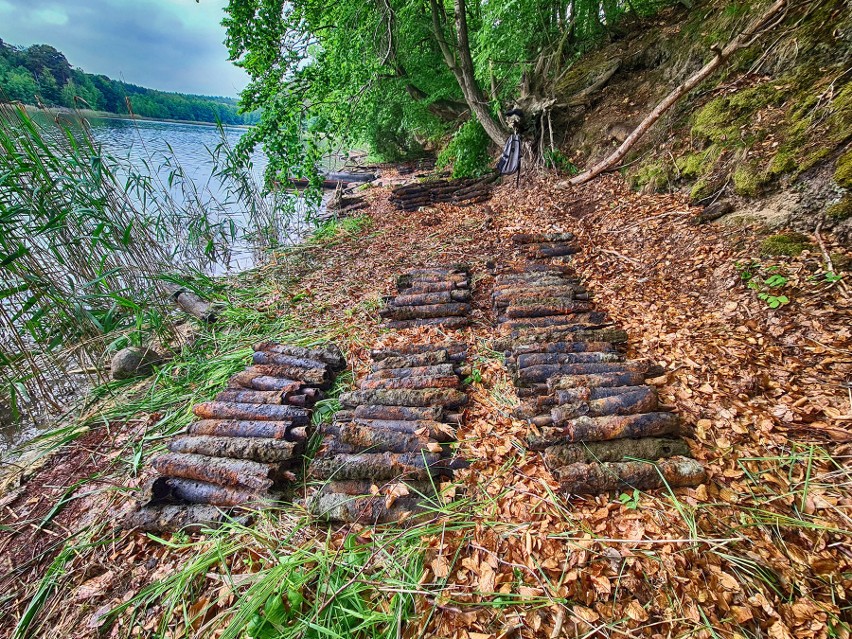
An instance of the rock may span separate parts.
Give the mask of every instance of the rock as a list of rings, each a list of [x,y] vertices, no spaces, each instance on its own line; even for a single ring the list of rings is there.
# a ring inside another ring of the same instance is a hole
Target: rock
[[[716,220],[733,211],[734,207],[732,203],[728,201],[719,201],[706,206],[696,219],[697,224],[702,224]]]
[[[116,352],[111,361],[111,378],[118,380],[129,379],[134,377],[149,376],[153,370],[153,366],[161,362],[162,358],[158,352],[151,348],[129,347]]]

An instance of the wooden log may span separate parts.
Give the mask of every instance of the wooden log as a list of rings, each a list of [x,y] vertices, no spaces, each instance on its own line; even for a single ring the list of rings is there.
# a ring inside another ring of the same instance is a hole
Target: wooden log
[[[384,453],[339,454],[332,456],[316,456],[310,466],[310,475],[317,479],[332,479],[336,481],[358,479],[368,479],[374,481],[401,479],[420,481],[428,481],[430,477],[451,473],[451,466],[447,460],[441,458],[439,454],[422,452],[408,453]]]
[[[190,291],[183,289],[178,289],[172,296],[173,300],[180,309],[188,314],[193,316],[206,323],[212,323],[216,321],[218,313],[217,306],[204,300],[196,294]]]
[[[434,326],[448,330],[461,329],[470,325],[470,318],[466,317],[441,317],[439,318],[418,319],[404,320],[391,320],[384,323],[384,327],[395,329],[403,329],[428,326]]]
[[[616,415],[625,415],[651,412],[657,409],[658,403],[656,391],[651,386],[638,386],[634,391],[597,399],[567,403],[556,406],[549,412],[554,424],[559,425],[583,415],[593,416]]]
[[[559,353],[529,353],[521,354],[516,357],[510,357],[509,361],[513,363],[519,368],[525,368],[537,365],[557,365],[581,363],[608,363],[621,362],[625,359],[624,355],[616,352],[598,351],[591,351],[589,352]]]
[[[635,461],[574,464],[560,468],[554,473],[562,491],[571,494],[598,494],[630,488],[640,490],[646,490],[667,487],[671,488],[696,486],[706,481],[706,472],[701,464],[693,459],[678,456],[669,458],[660,459],[655,462]]]
[[[243,486],[260,492],[273,486],[275,473],[270,465],[247,460],[219,458],[195,454],[167,453],[154,459],[151,466],[162,475],[202,481],[229,486]]]
[[[193,414],[202,419],[244,420],[271,421],[291,421],[296,425],[306,425],[309,420],[309,414],[306,410],[286,405],[260,404],[244,404],[224,402],[207,402],[196,405],[193,409]]]
[[[241,403],[264,404],[283,404],[291,392],[232,389],[226,389],[216,395],[215,401]]]
[[[441,443],[456,441],[456,430],[451,424],[430,420],[411,420],[371,419],[355,417],[352,422],[363,427],[406,434],[414,434],[423,433],[429,438]]]
[[[370,380],[364,380],[359,385],[361,390],[388,389],[410,389],[415,390],[419,389],[442,388],[458,388],[461,383],[460,378],[456,375],[449,377],[428,377],[416,376],[400,378],[393,378]]]
[[[368,374],[365,379],[370,380],[411,377],[450,377],[456,374],[452,363],[446,363],[427,366],[418,366],[406,368],[387,368],[375,371]]]
[[[460,361],[464,360],[467,350],[467,345],[462,342],[446,342],[437,344],[411,344],[399,345],[382,349],[375,349],[371,351],[371,358],[376,361],[380,361],[389,357],[396,357],[420,354],[437,350],[442,350],[447,352],[449,357],[452,361]]]
[[[203,420],[189,424],[188,433],[192,435],[207,435],[225,437],[254,437],[293,441],[291,433],[294,429],[292,421],[261,421],[239,420]]]
[[[541,434],[529,433],[528,440],[529,449],[542,450],[550,446],[560,444],[610,440],[624,438],[658,437],[678,434],[680,423],[677,414],[665,412],[655,412],[636,415],[592,417],[578,417],[557,427],[546,427],[541,429]]]
[[[566,342],[561,342],[538,344],[518,345],[511,351],[506,351],[506,357],[518,357],[525,354],[544,353],[575,353],[598,352],[615,352],[615,348],[611,342],[586,342],[568,341]]]
[[[523,384],[532,383],[546,383],[548,379],[559,376],[574,375],[583,375],[605,373],[618,373],[633,372],[645,374],[652,366],[650,362],[643,360],[631,360],[623,362],[611,362],[541,365],[533,365],[518,369],[517,378],[519,383]]]
[[[294,366],[287,366],[262,364],[253,366],[252,365],[251,369],[265,376],[288,378],[300,381],[323,388],[327,388],[331,382],[331,376],[330,369],[323,364],[323,368],[308,369]]]
[[[348,444],[360,450],[368,450],[374,452],[415,453],[422,450],[428,450],[429,444],[433,443],[437,445],[436,441],[429,438],[427,434],[421,432],[409,433],[367,427],[356,423],[351,423],[340,426],[339,438],[343,443]]]
[[[320,520],[328,522],[374,524],[395,523],[412,518],[424,517],[424,510],[420,499],[416,497],[398,498],[392,502],[388,502],[384,496],[374,496],[354,497],[348,494],[328,493],[324,492],[309,502],[309,511]]]
[[[372,371],[377,371],[381,370],[431,366],[448,363],[450,362],[448,351],[436,349],[418,354],[414,354],[395,357],[388,357],[376,362],[372,366]]]
[[[304,382],[285,378],[272,377],[260,374],[259,372],[253,371],[253,366],[236,374],[230,378],[228,384],[229,388],[244,388],[250,390],[291,392],[296,391],[304,385]]]
[[[181,530],[191,533],[198,533],[205,529],[216,529],[226,517],[218,507],[207,505],[164,505],[160,506],[145,507],[130,513],[125,520],[123,526],[128,529],[138,529],[144,531],[161,533],[166,532],[175,532]]]
[[[563,233],[517,233],[512,235],[510,239],[515,244],[521,245],[528,244],[534,244],[554,242],[567,242],[575,239],[574,233],[565,232]]]
[[[444,410],[440,407],[421,407],[361,405],[355,408],[353,418],[401,421],[416,421],[420,420],[433,421],[440,421]]]
[[[313,360],[325,363],[335,371],[340,371],[346,369],[346,363],[344,355],[338,346],[334,344],[330,344],[317,348],[308,348],[279,343],[270,341],[265,341],[252,346],[254,351],[267,351],[273,353],[290,356],[298,359]]]
[[[622,439],[600,442],[589,442],[551,446],[544,451],[544,461],[550,469],[577,463],[610,462],[619,462],[631,459],[652,460],[675,456],[690,456],[690,449],[684,440],[648,437],[639,439]]]
[[[392,390],[368,390],[343,393],[340,397],[341,405],[354,407],[363,404],[372,404],[396,406],[441,406],[447,408],[455,408],[463,405],[468,401],[465,393],[455,389],[433,389],[413,390],[396,389]]]
[[[160,477],[155,480],[152,490],[155,501],[168,501],[175,500],[187,503],[198,504],[205,504],[223,507],[231,507],[241,505],[263,506],[267,502],[266,498],[252,491],[233,487],[223,486],[207,482],[171,477]]]
[[[554,300],[554,303],[522,304],[521,305],[513,304],[507,306],[504,313],[506,317],[511,319],[522,318],[537,318],[570,314],[586,313],[592,310],[593,306],[591,303],[582,301],[558,301]]]
[[[392,306],[380,311],[379,316],[395,320],[428,319],[435,318],[462,317],[468,315],[471,310],[471,305],[467,303],[448,303],[446,304],[437,304],[418,306]]]
[[[280,439],[249,437],[228,437],[204,435],[179,436],[169,442],[168,449],[174,453],[189,453],[207,456],[249,460],[266,463],[281,462],[293,459],[298,447],[296,443]]]
[[[470,300],[471,294],[468,289],[456,289],[449,291],[442,291],[429,293],[411,294],[403,294],[390,299],[389,302],[392,306],[418,306],[459,302],[466,302]]]

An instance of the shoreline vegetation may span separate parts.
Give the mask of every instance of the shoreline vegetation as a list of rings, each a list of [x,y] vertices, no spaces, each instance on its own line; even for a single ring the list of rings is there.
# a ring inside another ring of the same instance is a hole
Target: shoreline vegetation
[[[62,116],[72,116],[76,118],[91,119],[120,120],[135,120],[193,125],[209,127],[217,127],[218,123],[214,121],[210,122],[206,121],[176,119],[157,117],[148,117],[136,114],[114,113],[83,108],[55,107],[47,107],[28,104],[21,105],[31,114],[44,113],[55,117]],[[229,128],[248,129],[254,125],[235,123],[223,124]]]

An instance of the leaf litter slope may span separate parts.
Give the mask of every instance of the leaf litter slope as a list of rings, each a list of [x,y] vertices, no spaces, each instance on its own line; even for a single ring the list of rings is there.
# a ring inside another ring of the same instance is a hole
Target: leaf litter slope
[[[345,222],[335,233],[294,250],[256,276],[265,282],[262,299],[247,295],[233,301],[261,314],[294,314],[309,331],[342,340],[359,375],[367,369],[370,348],[377,343],[443,338],[433,328],[383,334],[376,313],[396,274],[409,267],[464,261],[474,264],[474,327],[462,333],[473,346],[472,399],[460,437],[459,454],[476,462],[459,476],[460,512],[415,530],[399,548],[427,548],[423,565],[373,557],[343,584],[372,599],[371,609],[387,612],[393,594],[416,591],[415,616],[405,626],[405,636],[483,637],[500,636],[715,636],[825,637],[847,635],[850,559],[849,394],[842,385],[851,375],[849,301],[844,286],[811,282],[823,258],[816,252],[777,263],[790,277],[793,303],[773,312],[742,283],[734,263],[758,256],[758,237],[747,228],[692,226],[695,214],[679,196],[633,194],[614,176],[568,192],[555,191],[549,179],[529,179],[520,190],[502,186],[488,205],[468,208],[445,207],[404,215],[390,207],[385,190],[376,190],[369,220]],[[689,443],[694,455],[706,464],[711,479],[705,487],[649,494],[565,499],[537,454],[526,452],[521,444],[528,428],[508,415],[518,399],[502,366],[487,344],[491,337],[488,262],[520,261],[507,237],[519,230],[569,230],[578,234],[584,251],[573,259],[602,310],[608,311],[630,333],[630,355],[666,363],[668,374],[656,380],[661,397],[696,427]],[[67,629],[67,636],[91,636],[109,609],[129,601],[142,612],[121,611],[109,634],[124,637],[135,624],[144,637],[162,627],[171,636],[202,634],[244,612],[246,589],[264,584],[283,554],[302,546],[316,553],[342,551],[349,531],[365,544],[390,539],[358,527],[333,529],[331,536],[304,528],[296,515],[274,513],[261,519],[254,532],[233,530],[234,544],[219,540],[165,544],[136,533],[114,537],[108,555],[84,549],[70,559],[36,620]],[[157,585],[189,567],[197,572],[175,602],[156,597]],[[311,609],[315,622],[328,612],[334,593],[312,591],[320,604]],[[113,492],[80,498],[108,513]],[[119,485],[128,483],[125,465],[115,464],[109,479]],[[379,620],[390,637],[397,634],[391,617]],[[26,606],[23,596],[13,607],[15,622]],[[44,563],[26,574],[33,581],[46,570]],[[62,521],[63,532],[75,530],[75,521]],[[390,573],[399,585],[380,585]],[[219,553],[209,566],[204,553]]]

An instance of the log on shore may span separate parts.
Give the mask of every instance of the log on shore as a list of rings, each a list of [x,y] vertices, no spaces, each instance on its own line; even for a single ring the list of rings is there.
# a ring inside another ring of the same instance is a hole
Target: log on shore
[[[447,408],[455,408],[464,405],[467,401],[467,396],[463,392],[453,389],[437,389],[409,390],[400,389],[396,390],[375,390],[355,391],[342,394],[340,400],[342,405],[354,407],[363,404],[371,404],[401,406],[441,406]]]
[[[385,369],[393,369],[419,367],[430,366],[441,364],[445,364],[450,362],[449,353],[445,350],[436,349],[432,351],[416,354],[401,356],[388,357],[376,362],[372,366],[372,371],[377,371]]]
[[[219,420],[202,420],[189,424],[188,433],[192,435],[205,435],[227,437],[248,437],[269,438],[281,440],[293,441],[293,431],[304,430],[303,428],[294,428],[292,421]]]
[[[385,389],[410,389],[415,390],[419,389],[440,388],[458,388],[461,384],[459,377],[455,375],[451,377],[414,376],[402,378],[391,378],[361,381],[360,390]]]
[[[391,306],[379,312],[380,317],[396,320],[430,319],[435,318],[460,317],[468,315],[471,310],[471,305],[467,303],[455,303],[437,304],[418,306]]]
[[[202,419],[247,420],[256,421],[291,421],[296,425],[307,425],[309,421],[309,414],[307,410],[287,405],[261,404],[247,404],[224,402],[206,402],[195,405],[192,412],[198,417]]]
[[[280,439],[248,437],[227,437],[204,435],[191,435],[177,437],[169,442],[168,449],[174,453],[190,453],[214,457],[249,460],[266,463],[282,462],[292,460],[298,450],[298,444]]]
[[[469,326],[471,321],[469,317],[455,316],[450,317],[445,317],[421,319],[399,320],[393,320],[385,321],[384,326],[388,328],[397,329],[403,329],[428,326],[434,326],[449,330],[461,329]]]
[[[267,376],[253,370],[253,366],[236,374],[229,379],[228,388],[243,388],[248,390],[271,391],[292,392],[299,390],[304,384],[300,381],[284,378]]]
[[[346,363],[344,355],[338,346],[334,344],[330,344],[320,348],[308,348],[278,343],[270,341],[265,341],[252,346],[254,351],[267,351],[273,353],[289,356],[300,359],[313,360],[323,362],[329,366],[336,372],[343,371],[346,367]]]
[[[159,477],[154,482],[152,489],[153,497],[151,505],[174,501],[197,504],[205,504],[223,507],[231,507],[241,505],[263,506],[268,500],[267,496],[260,495],[255,492],[238,488],[223,486],[207,482],[171,477]]]
[[[610,462],[620,462],[631,459],[652,460],[676,456],[690,456],[690,451],[686,442],[680,439],[656,438],[649,437],[638,439],[622,439],[600,442],[589,442],[551,446],[544,451],[544,461],[550,469],[577,463]]]
[[[308,507],[311,513],[320,520],[330,522],[373,524],[396,523],[413,517],[417,518],[425,516],[420,497],[408,497],[400,498],[390,501],[384,496],[368,496],[358,497],[346,494],[324,492],[308,502]]]
[[[642,385],[646,375],[641,372],[611,372],[609,373],[557,376],[547,380],[547,388],[550,393],[566,390],[586,388],[604,388]]]
[[[166,453],[154,459],[152,465],[161,475],[203,481],[230,486],[241,486],[258,491],[266,490],[274,485],[275,470],[269,465],[247,460],[227,459],[194,454]]]
[[[227,517],[218,507],[199,504],[190,506],[182,505],[169,505],[144,507],[130,513],[125,520],[123,524],[125,528],[159,533],[183,530],[189,533],[197,533],[207,529],[217,529]]]
[[[646,490],[667,487],[694,487],[706,481],[706,472],[701,464],[694,459],[683,457],[673,457],[650,462],[639,461],[574,464],[560,468],[554,473],[562,491],[571,494],[598,494],[630,488],[641,490]]]
[[[560,444],[611,440],[625,438],[656,437],[678,435],[680,428],[680,420],[676,414],[667,412],[654,412],[635,415],[591,417],[578,417],[557,427],[543,427],[540,434],[530,433],[527,438],[529,448],[533,450],[543,450],[550,446]]]
[[[373,405],[373,406],[362,405],[355,408],[353,418],[404,421],[419,420],[436,421],[440,421],[444,410],[440,407],[418,407],[392,406],[388,405],[382,406]]]
[[[364,379],[370,380],[411,377],[450,377],[456,374],[453,364],[447,363],[427,366],[421,366],[406,368],[387,368],[369,373]]]

